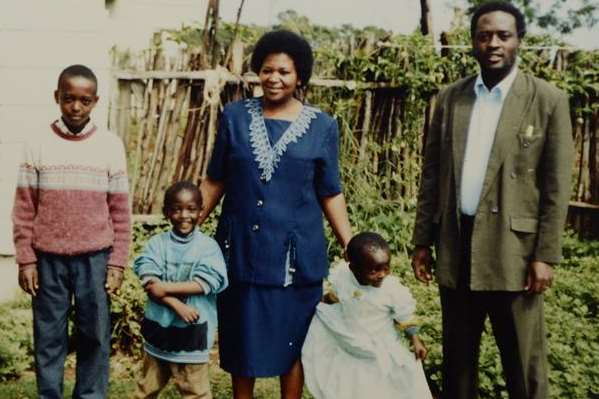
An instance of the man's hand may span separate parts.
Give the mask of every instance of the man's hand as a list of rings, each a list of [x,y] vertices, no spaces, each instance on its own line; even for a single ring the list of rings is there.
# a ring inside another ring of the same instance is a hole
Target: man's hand
[[[167,295],[167,293],[163,283],[160,281],[154,280],[150,280],[144,287],[147,294],[154,300],[159,301]]]
[[[416,279],[428,285],[432,281],[433,277],[431,271],[432,260],[431,249],[427,247],[417,246],[414,251],[412,257],[412,266]]]
[[[413,335],[411,338],[412,343],[416,359],[420,360],[424,360],[426,358],[428,351],[423,343],[417,335]]]
[[[180,302],[173,306],[173,310],[177,313],[177,315],[187,323],[191,324],[199,319],[199,312],[194,308],[181,302]]]
[[[551,287],[554,276],[554,272],[552,266],[542,261],[534,261],[530,262],[525,288],[530,294],[538,294],[543,293],[547,289]]]
[[[23,268],[19,270],[18,279],[19,284],[22,289],[27,293],[35,297],[39,288],[37,264],[33,263],[35,264],[28,265]]]

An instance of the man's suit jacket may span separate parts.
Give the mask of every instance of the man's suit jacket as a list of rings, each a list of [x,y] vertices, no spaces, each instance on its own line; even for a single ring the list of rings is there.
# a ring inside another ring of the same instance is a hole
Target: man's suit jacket
[[[478,208],[474,220],[472,240],[470,289],[475,290],[494,290],[523,291],[529,263],[534,260],[555,264],[561,259],[561,240],[570,196],[573,150],[568,97],[549,83],[519,71],[505,100],[499,121],[485,176]],[[441,91],[438,98],[425,149],[413,243],[422,246],[435,245],[437,261],[435,271],[438,284],[455,289],[462,260],[460,236],[460,188],[464,153],[471,113],[475,99],[474,84],[476,77],[472,76],[461,80]]]

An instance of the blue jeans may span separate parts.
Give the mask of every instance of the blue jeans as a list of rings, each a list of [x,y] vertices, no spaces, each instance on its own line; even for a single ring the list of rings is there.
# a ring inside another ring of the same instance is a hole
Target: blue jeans
[[[76,356],[76,382],[72,398],[90,399],[106,398],[108,383],[111,327],[109,297],[105,290],[106,271],[109,249],[96,252],[73,256],[65,256],[42,253],[38,253],[38,268],[39,290],[33,301],[34,347],[37,384],[39,399],[63,398],[64,363],[68,350],[68,335],[67,324],[72,302],[74,303],[75,319],[75,327],[77,331]]]

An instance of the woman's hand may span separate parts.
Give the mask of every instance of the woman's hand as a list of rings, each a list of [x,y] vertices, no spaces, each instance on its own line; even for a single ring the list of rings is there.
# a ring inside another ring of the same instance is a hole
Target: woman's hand
[[[200,185],[200,191],[202,195],[203,207],[200,213],[200,216],[198,220],[198,224],[202,224],[207,218],[223,196],[225,191],[225,187],[223,182],[216,181],[209,178],[210,177],[205,177],[202,181]]]
[[[352,231],[348,216],[345,198],[343,194],[341,193],[330,197],[324,197],[319,200],[326,218],[330,224],[340,246],[345,250],[352,236]]]

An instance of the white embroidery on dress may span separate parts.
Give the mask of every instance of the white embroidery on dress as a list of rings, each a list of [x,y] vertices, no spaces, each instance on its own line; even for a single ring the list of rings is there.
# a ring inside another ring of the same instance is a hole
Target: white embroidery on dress
[[[314,107],[304,105],[297,119],[293,122],[290,125],[277,142],[271,147],[264,119],[260,98],[253,98],[245,101],[245,105],[248,109],[251,119],[249,130],[250,140],[255,158],[259,168],[262,172],[260,178],[266,181],[270,180],[281,158],[290,143],[294,143],[308,131],[311,121],[317,117],[317,113],[322,112]]]

